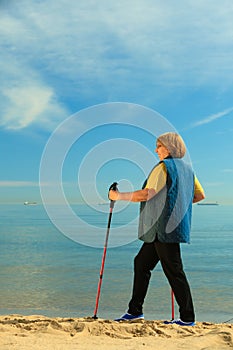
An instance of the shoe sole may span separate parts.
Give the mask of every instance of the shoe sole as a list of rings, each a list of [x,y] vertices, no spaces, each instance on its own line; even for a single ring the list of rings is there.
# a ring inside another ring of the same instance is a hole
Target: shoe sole
[[[113,321],[121,322],[119,321],[131,322],[140,320],[144,320],[144,318],[135,318],[133,319],[116,319]]]

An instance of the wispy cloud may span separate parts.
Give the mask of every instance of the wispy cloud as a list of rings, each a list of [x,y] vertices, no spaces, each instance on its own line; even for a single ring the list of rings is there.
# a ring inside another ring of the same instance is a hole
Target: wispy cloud
[[[65,186],[77,186],[77,184],[76,183],[68,182],[62,182],[62,184],[53,182],[42,182],[24,181],[15,181],[3,180],[1,181],[0,182],[0,187],[40,187],[56,187],[60,185]]]
[[[229,169],[231,168],[225,168],[227,169],[223,169],[222,172],[225,173],[233,173],[233,168]]]
[[[39,187],[38,182],[24,181],[0,181],[0,187]]]
[[[216,120],[217,119],[224,117],[228,115],[233,111],[233,107],[229,108],[224,110],[224,111],[213,114],[210,115],[192,124],[191,127],[192,128],[206,124],[208,124]]]
[[[6,89],[3,94],[7,99],[8,103],[3,110],[3,117],[2,115],[1,125],[8,129],[13,129],[15,130],[25,128],[35,123],[40,124],[44,124],[45,129],[50,129],[50,127],[53,123],[54,119],[61,120],[68,114],[62,106],[57,102],[52,89],[45,86],[41,86],[38,84],[32,86],[33,82],[27,86],[19,86]]]
[[[165,2],[161,0],[154,2],[148,0],[138,1],[115,1],[104,0],[100,2],[71,0],[68,7],[66,0],[51,0],[45,1],[23,0],[19,2],[6,2],[1,12],[1,39],[0,43],[1,57],[1,107],[4,111],[0,125],[9,129],[18,129],[37,124],[50,129],[67,116],[68,112],[64,106],[71,102],[78,108],[105,101],[133,100],[139,103],[153,101],[162,94],[167,94],[167,89],[180,87],[185,89],[192,82],[192,86],[213,86],[218,87],[232,84],[232,75],[228,73],[233,70],[233,49],[231,43],[233,29],[232,14],[233,4],[230,0],[225,7],[217,1],[212,1],[210,10],[210,3],[199,0],[189,2],[188,6],[169,0]],[[216,30],[216,23],[222,24]]]
[[[224,186],[224,182],[207,182],[206,184],[205,182],[205,187],[220,187]]]

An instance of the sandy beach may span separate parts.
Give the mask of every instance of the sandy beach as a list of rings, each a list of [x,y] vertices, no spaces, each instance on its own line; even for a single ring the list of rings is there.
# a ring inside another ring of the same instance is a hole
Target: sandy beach
[[[122,322],[118,323],[114,321],[100,319],[94,320],[91,318],[49,318],[44,316],[34,315],[30,316],[12,315],[0,316],[0,350],[16,349],[53,350],[75,350],[73,349],[86,350],[93,349],[100,350],[106,349],[145,350],[154,348],[160,350],[167,349],[178,350],[182,349],[203,350],[224,350],[233,348],[233,325],[228,323],[222,324],[217,324],[205,322],[197,322],[196,327],[182,327],[175,325],[164,325],[162,321],[149,321],[143,320],[131,322]]]

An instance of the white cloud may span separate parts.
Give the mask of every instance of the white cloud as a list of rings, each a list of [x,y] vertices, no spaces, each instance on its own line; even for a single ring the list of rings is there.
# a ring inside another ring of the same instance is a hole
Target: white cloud
[[[27,86],[21,86],[9,88],[2,92],[7,97],[8,103],[4,111],[1,123],[3,125],[8,129],[19,129],[27,127],[32,124],[36,122],[40,124],[46,124],[46,118],[48,121],[49,125],[47,125],[47,129],[51,124],[52,120],[56,118],[58,121],[60,117],[65,115],[65,110],[60,107],[59,104],[54,101],[54,92],[49,88],[45,86],[33,85]]]
[[[233,4],[232,0],[214,1],[190,0],[185,2],[140,0],[116,1],[103,0],[99,2],[90,0],[82,1],[71,0],[68,7],[66,0],[54,1],[21,0],[20,3],[14,2],[14,6],[9,2],[2,11],[0,20],[1,30],[1,43],[0,41],[2,75],[1,84],[2,94],[1,105],[5,107],[6,113],[1,124],[9,128],[19,128],[26,127],[36,122],[43,126],[48,124],[53,118],[53,125],[65,118],[67,113],[59,101],[74,100],[77,107],[97,101],[106,102],[110,100],[139,98],[139,102],[143,100],[154,100],[168,88],[175,87],[199,86],[226,87],[232,83],[233,57],[232,41],[233,31]],[[12,95],[17,88],[23,97],[24,103]],[[29,94],[30,90],[34,91],[35,95]],[[36,102],[36,90],[39,94]]]
[[[227,168],[225,169],[223,169],[222,172],[227,173],[233,173],[233,169]]]
[[[210,123],[216,120],[217,119],[224,117],[228,115],[233,111],[233,107],[229,108],[224,110],[224,111],[213,114],[210,115],[196,122],[191,125],[192,128],[206,124]]]
[[[40,187],[51,187],[58,186],[59,184],[54,182],[48,183],[43,182],[27,181],[15,181],[5,180],[1,180],[0,183],[0,187]],[[75,183],[62,182],[62,186],[71,186],[76,185],[77,187],[77,184]]]
[[[206,184],[205,182],[205,187],[223,187],[224,186],[224,182],[207,182]]]
[[[0,187],[39,187],[38,182],[26,181],[0,181]]]

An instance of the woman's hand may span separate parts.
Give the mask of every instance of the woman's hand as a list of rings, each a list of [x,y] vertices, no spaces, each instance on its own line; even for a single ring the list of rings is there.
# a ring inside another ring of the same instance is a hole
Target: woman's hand
[[[110,190],[108,195],[110,200],[115,201],[119,199],[119,191],[111,190]]]

